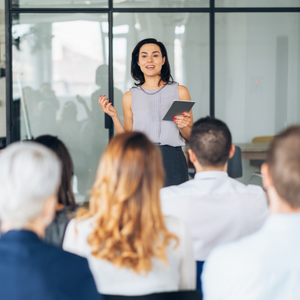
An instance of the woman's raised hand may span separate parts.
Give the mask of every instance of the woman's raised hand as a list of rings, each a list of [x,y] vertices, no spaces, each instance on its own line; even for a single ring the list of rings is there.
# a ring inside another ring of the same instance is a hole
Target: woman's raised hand
[[[190,114],[186,112],[182,113],[182,115],[176,116],[175,116],[173,120],[177,125],[179,130],[180,129],[184,129],[184,128],[189,126],[191,122],[191,114]]]
[[[115,108],[113,107],[111,101],[110,103],[108,97],[106,100],[106,95],[103,96],[101,95],[98,102],[101,107],[102,111],[109,115],[109,116],[113,118],[117,116],[117,112]]]

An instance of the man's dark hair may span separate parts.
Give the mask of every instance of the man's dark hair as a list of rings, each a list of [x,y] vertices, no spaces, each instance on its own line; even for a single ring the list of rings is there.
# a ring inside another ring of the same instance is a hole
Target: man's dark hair
[[[275,137],[270,145],[267,158],[267,164],[269,165],[270,173],[275,188],[280,197],[294,209],[300,208],[300,125],[296,125],[288,128]]]
[[[161,78],[159,82],[159,85],[161,81],[165,82],[166,84],[170,84],[174,82],[173,78],[171,75],[171,70],[170,65],[168,59],[167,51],[163,43],[160,42],[153,38],[146,38],[148,39],[141,40],[135,47],[132,53],[131,68],[131,74],[132,78],[136,81],[135,85],[139,86],[145,83],[145,80],[144,75],[140,68],[138,64],[140,48],[144,45],[147,44],[155,44],[159,46],[162,54],[162,57],[165,57],[165,62],[162,67],[161,72]]]
[[[220,167],[224,165],[228,161],[230,149],[231,149],[232,139],[230,131],[226,124],[222,121],[213,117],[207,117],[199,119],[193,126],[190,137],[190,147],[195,154],[199,163],[203,166],[209,166]]]

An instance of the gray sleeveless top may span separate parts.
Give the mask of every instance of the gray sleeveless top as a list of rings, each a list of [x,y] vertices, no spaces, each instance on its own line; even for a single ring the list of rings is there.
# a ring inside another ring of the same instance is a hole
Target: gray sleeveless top
[[[167,145],[175,147],[185,145],[185,141],[181,135],[176,123],[171,121],[163,121],[162,119],[173,101],[179,99],[178,92],[178,82],[173,82],[175,83],[163,87],[160,91],[156,90],[148,90],[144,89],[148,94],[145,93],[140,86],[131,88],[132,98],[133,128],[133,130],[145,133],[150,139],[154,143],[162,145]]]

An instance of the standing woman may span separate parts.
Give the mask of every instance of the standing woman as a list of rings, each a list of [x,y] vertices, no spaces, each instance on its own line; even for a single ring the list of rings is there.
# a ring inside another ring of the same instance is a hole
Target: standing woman
[[[166,177],[165,186],[176,185],[180,184],[188,180],[188,169],[185,157],[181,148],[189,138],[193,122],[192,111],[183,113],[183,115],[176,116],[173,121],[174,122],[161,120],[174,100],[191,100],[188,89],[174,81],[171,72],[166,49],[164,45],[156,40],[151,38],[142,40],[137,44],[132,53],[131,70],[132,78],[138,83],[123,95],[123,104],[124,126],[121,123],[116,110],[105,96],[100,96],[99,103],[103,111],[112,117],[117,134],[135,130],[143,132],[149,137],[151,141],[159,146],[161,150]]]

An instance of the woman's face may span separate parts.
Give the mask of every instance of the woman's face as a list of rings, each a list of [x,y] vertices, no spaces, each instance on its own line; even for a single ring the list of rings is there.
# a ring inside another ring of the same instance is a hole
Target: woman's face
[[[150,77],[159,75],[161,72],[162,67],[165,62],[165,57],[162,57],[162,54],[159,46],[155,44],[145,44],[140,48],[138,64],[139,65],[141,70],[144,74],[146,76],[150,76]]]

